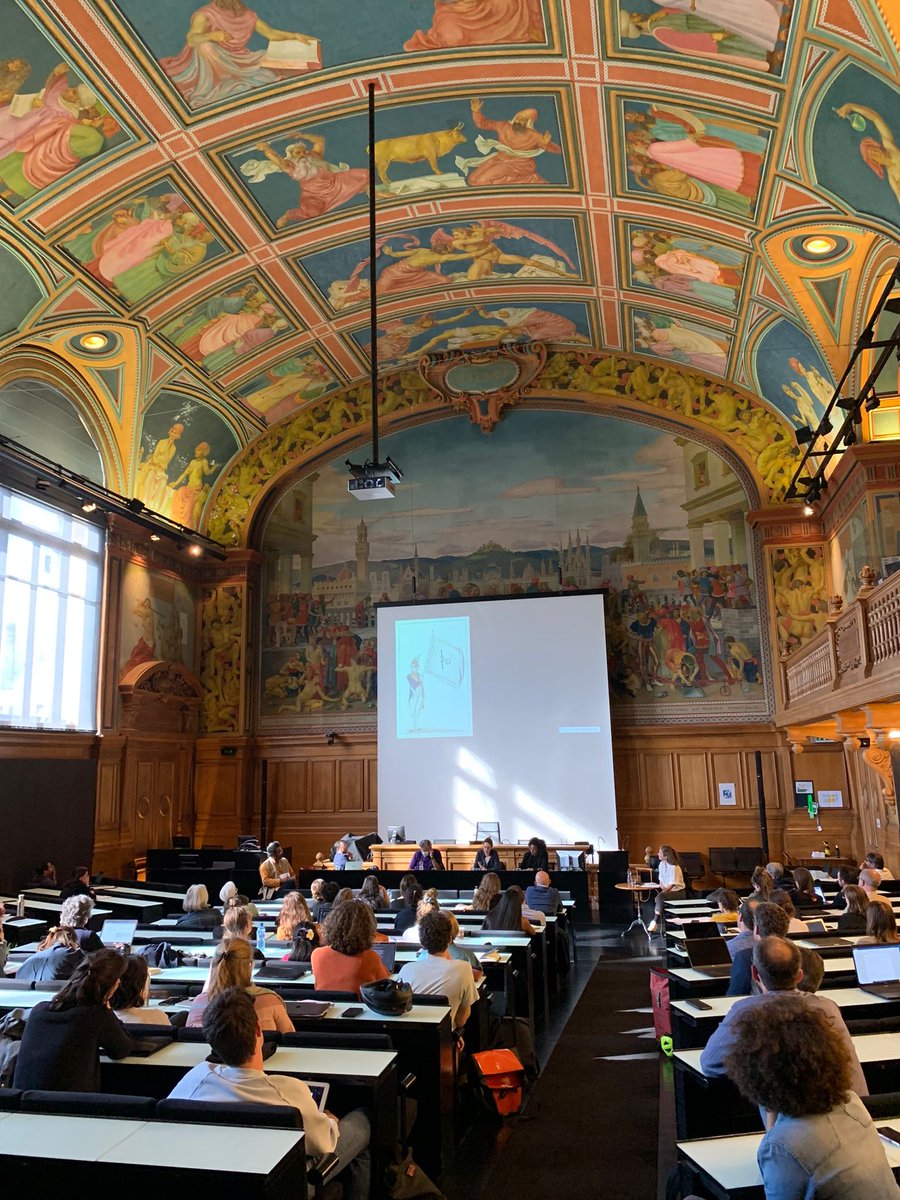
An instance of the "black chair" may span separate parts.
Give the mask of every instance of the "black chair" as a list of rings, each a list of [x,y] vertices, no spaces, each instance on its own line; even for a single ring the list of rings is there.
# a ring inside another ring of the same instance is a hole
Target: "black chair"
[[[442,995],[438,995],[413,993],[413,1004],[424,1006],[441,1006],[445,1007],[449,1006],[449,1001],[447,997]]]
[[[861,1097],[863,1103],[870,1115],[876,1120],[895,1117],[900,1108],[900,1092],[890,1092],[876,1095]]]
[[[723,878],[736,874],[735,847],[710,847],[708,853],[710,872]]]
[[[302,999],[307,999],[316,1001],[344,1003],[355,1003],[359,1001],[359,997],[357,993],[352,991],[330,990],[310,990],[306,989],[303,994]]]
[[[149,1097],[98,1093],[70,1092],[58,1092],[43,1090],[31,1090],[25,1092],[21,1100],[21,1112],[149,1120],[155,1118],[157,1101]]]
[[[695,881],[703,876],[705,872],[701,854],[697,852],[682,852],[678,855],[686,887],[686,893],[692,893],[692,885]]]
[[[178,1042],[199,1043],[205,1043],[207,1040],[202,1027],[180,1027],[175,1031],[175,1038]],[[279,1045],[283,1036],[280,1032],[273,1030],[267,1030],[263,1032],[263,1042],[274,1042]]]
[[[0,1088],[0,1111],[18,1111],[23,1093],[21,1090],[13,1089]]]

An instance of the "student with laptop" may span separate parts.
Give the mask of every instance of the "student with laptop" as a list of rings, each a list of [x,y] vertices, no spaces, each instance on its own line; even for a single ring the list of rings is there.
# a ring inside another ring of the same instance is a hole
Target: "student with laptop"
[[[363,1110],[355,1110],[339,1120],[324,1108],[325,1092],[320,1111],[308,1085],[299,1079],[265,1072],[263,1068],[263,1036],[252,1000],[242,988],[227,988],[212,1000],[204,1013],[203,1033],[220,1063],[201,1062],[187,1072],[170,1093],[169,1099],[264,1104],[295,1107],[301,1112],[307,1156],[313,1158],[335,1152],[342,1167],[337,1177],[341,1184],[344,1200],[369,1200],[370,1176],[369,1140],[371,1126]]]
[[[852,952],[859,985],[862,990],[883,998],[892,1000],[900,998],[900,945],[894,944],[872,945],[864,945],[856,944]]]
[[[734,955],[727,996],[748,995],[752,993],[752,961],[753,949],[759,939],[771,936],[786,937],[789,925],[789,918],[783,908],[773,902],[759,902],[753,910],[753,940],[747,948],[740,950]]]
[[[801,956],[795,944],[782,937],[767,936],[756,941],[753,951],[752,975],[760,988],[759,994],[746,996],[733,1005],[704,1048],[700,1060],[701,1071],[708,1076],[726,1075],[725,1062],[738,1048],[737,1028],[741,1015],[760,1007],[778,1006],[785,996],[802,996],[804,1003],[820,1011],[828,1018],[845,1047],[851,1066],[851,1085],[858,1096],[868,1096],[869,1090],[848,1030],[837,1005],[821,993],[802,993],[797,990],[802,977]],[[776,1008],[776,1012],[788,1011]]]

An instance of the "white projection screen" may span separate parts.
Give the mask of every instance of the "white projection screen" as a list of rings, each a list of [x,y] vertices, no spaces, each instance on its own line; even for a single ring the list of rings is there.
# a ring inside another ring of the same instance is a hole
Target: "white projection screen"
[[[498,821],[504,843],[539,836],[552,845],[588,841],[601,850],[617,849],[616,820],[603,603],[602,594],[576,594],[384,606],[377,609],[378,660],[378,794],[379,826],[404,825],[409,840],[474,841],[478,821]]]

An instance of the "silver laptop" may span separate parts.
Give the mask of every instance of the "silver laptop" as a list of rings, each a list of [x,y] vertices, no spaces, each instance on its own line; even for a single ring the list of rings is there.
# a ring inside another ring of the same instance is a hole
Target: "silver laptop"
[[[881,945],[855,945],[852,951],[858,982],[861,989],[874,995],[887,999],[900,999],[900,944]]]
[[[134,920],[124,919],[108,919],[103,922],[99,935],[101,941],[107,946],[123,945],[130,946],[133,942],[138,922]]]

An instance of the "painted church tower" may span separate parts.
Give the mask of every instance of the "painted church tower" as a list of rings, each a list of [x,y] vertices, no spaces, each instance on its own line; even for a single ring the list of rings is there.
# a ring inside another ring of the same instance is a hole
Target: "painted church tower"
[[[370,594],[369,573],[368,569],[369,559],[369,543],[366,522],[361,519],[357,528],[356,547],[356,563],[357,597],[361,600]]]
[[[651,545],[652,535],[645,507],[638,487],[633,511],[631,527],[631,535],[633,551],[633,562],[649,562],[651,557]]]

